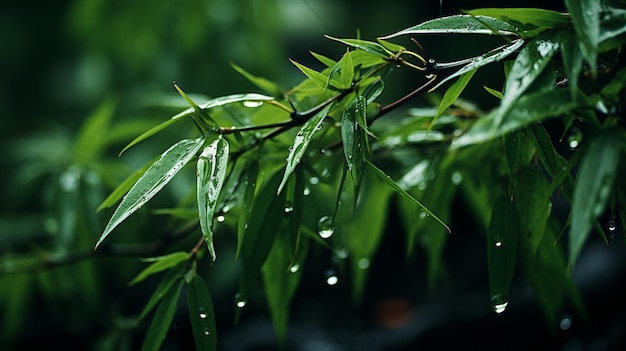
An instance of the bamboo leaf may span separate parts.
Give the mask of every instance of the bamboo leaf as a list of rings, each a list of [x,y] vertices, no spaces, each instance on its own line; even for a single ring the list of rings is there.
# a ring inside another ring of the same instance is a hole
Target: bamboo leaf
[[[105,147],[111,122],[117,105],[117,99],[109,98],[102,102],[98,108],[93,112],[89,116],[76,137],[76,141],[74,147],[74,157],[77,162],[81,163],[85,163],[96,160]]]
[[[581,161],[575,181],[572,208],[572,221],[570,230],[569,249],[569,264],[571,268],[574,264],[589,234],[594,221],[597,217],[601,215],[611,194],[623,147],[624,133],[618,128],[609,128],[598,135],[591,141],[588,149]]]
[[[216,255],[213,243],[213,218],[220,193],[224,183],[228,163],[229,151],[229,145],[226,139],[220,136],[204,149],[200,156],[197,163],[197,197],[198,207],[201,229],[213,261],[216,259]]]
[[[572,23],[578,39],[581,43],[582,54],[593,72],[596,72],[597,51],[600,40],[600,14],[601,4],[600,0],[588,0],[584,1],[576,0],[565,0],[565,5],[570,14]]]
[[[108,235],[121,223],[146,203],[162,189],[196,154],[202,146],[205,140],[204,138],[199,138],[194,140],[186,139],[182,140],[175,144],[163,153],[160,158],[155,161],[137,181],[123,198],[120,204],[116,209],[95,246],[97,248]]]
[[[296,135],[293,145],[290,149],[283,178],[278,188],[278,193],[280,193],[286,182],[297,166],[299,164],[315,134],[322,129],[322,125],[327,114],[333,104],[331,103],[326,106],[306,122]]]
[[[347,107],[343,114],[341,124],[341,131],[345,160],[355,185],[355,199],[357,196],[363,173],[364,160],[366,159],[366,144],[367,142],[365,132],[357,120],[365,120],[366,106],[366,99],[362,96],[357,96]]]
[[[286,91],[281,87],[277,84],[262,77],[256,76],[249,73],[239,66],[231,62],[231,66],[239,73],[247,79],[253,84],[267,93],[272,96],[278,99],[282,99],[286,95]]]
[[[512,280],[516,262],[517,251],[519,232],[519,219],[516,211],[512,204],[508,199],[506,195],[502,195],[496,201],[493,207],[491,218],[488,230],[487,241],[488,264],[490,292],[492,307],[496,313],[503,313],[508,303],[508,293],[510,284]]]
[[[188,252],[176,252],[163,256],[142,259],[142,261],[147,262],[153,262],[153,263],[140,272],[134,279],[129,282],[129,286],[134,285],[144,280],[148,277],[154,274],[158,273],[162,271],[170,268],[184,261],[188,260],[190,256]]]
[[[508,23],[489,16],[453,15],[426,21],[417,25],[386,36],[381,37],[380,39],[389,39],[404,35],[427,34],[465,34],[512,35],[516,36],[516,29]]]
[[[257,161],[253,161],[246,170],[243,175],[244,192],[241,204],[241,212],[239,216],[238,223],[237,234],[238,238],[235,259],[239,257],[248,223],[250,219],[252,207],[253,207],[254,196],[256,189],[257,181],[259,170],[259,165]]]
[[[473,76],[477,69],[475,69],[461,75],[458,80],[449,87],[446,91],[437,111],[436,115],[434,116],[430,126],[434,125],[435,121],[445,112],[447,108],[451,106],[457,99],[461,94]]]
[[[473,10],[467,11],[468,14],[476,16],[485,16],[497,19],[508,23],[522,33],[524,37],[529,38],[549,29],[564,27],[569,24],[569,20],[567,14],[549,10],[537,8],[482,8]]]
[[[325,35],[326,38],[337,41],[368,53],[383,58],[390,58],[394,54],[379,43],[362,40],[356,39],[341,39]]]
[[[394,191],[410,201],[414,204],[421,208],[427,215],[431,217],[442,225],[449,232],[451,232],[450,228],[438,217],[433,213],[429,209],[414,198],[397,184],[394,180],[373,164],[369,160],[365,160],[365,163],[371,167],[374,171],[376,175],[387,183]]]
[[[158,351],[167,334],[174,317],[178,304],[178,299],[183,286],[184,280],[181,279],[178,283],[170,287],[170,288],[163,297],[156,311],[146,335],[140,351]]]
[[[317,85],[322,88],[326,89],[329,85],[335,88],[341,88],[341,83],[324,74],[314,70],[299,63],[293,60],[290,60],[296,67]]]
[[[217,331],[213,303],[208,289],[201,277],[194,274],[191,280],[188,284],[187,294],[186,298],[196,350],[217,350]]]
[[[352,82],[354,78],[354,69],[351,52],[348,50],[344,55],[340,61],[341,63],[341,67],[340,80],[343,89],[348,89],[352,86]]]
[[[185,262],[180,262],[174,267],[170,269],[165,275],[146,304],[136,321],[138,324],[148,314],[165,295],[170,289],[177,280],[181,280],[182,281],[184,269],[186,264],[186,260]]]

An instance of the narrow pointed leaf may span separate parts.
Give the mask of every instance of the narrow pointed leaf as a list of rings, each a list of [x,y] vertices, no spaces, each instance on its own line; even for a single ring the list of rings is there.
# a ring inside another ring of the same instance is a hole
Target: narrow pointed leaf
[[[341,63],[340,81],[343,89],[348,89],[352,86],[352,82],[354,78],[354,68],[350,51],[347,51],[344,55],[340,61]]]
[[[326,75],[303,65],[295,61],[290,60],[296,67],[310,79],[320,87],[326,89],[329,85],[336,88],[340,88],[341,84],[337,81]]]
[[[330,68],[334,67],[337,63],[338,62],[334,60],[325,56],[311,51],[310,53],[319,61],[327,67]]]
[[[565,5],[570,14],[572,23],[578,39],[581,43],[582,53],[585,59],[594,73],[596,70],[597,50],[600,40],[600,26],[601,0],[565,0]]]
[[[259,170],[259,165],[257,161],[253,161],[248,167],[243,175],[243,181],[244,189],[243,198],[241,204],[241,212],[238,219],[237,238],[238,236],[235,258],[236,260],[238,258],[241,251],[245,233],[250,219],[252,207],[253,204]]]
[[[246,71],[244,69],[233,63],[230,65],[239,73],[247,79],[256,86],[275,98],[281,99],[285,96],[286,92],[284,89],[277,84],[262,77],[257,76],[253,75]]]
[[[492,306],[497,313],[503,312],[508,302],[508,292],[513,276],[516,263],[519,232],[519,219],[516,211],[506,195],[502,195],[495,202],[492,213],[487,235],[487,245],[489,281]]]
[[[163,297],[155,313],[142,345],[141,351],[158,351],[167,334],[174,317],[178,304],[178,299],[183,286],[184,280],[181,280],[172,285],[165,295]]]
[[[193,109],[197,115],[198,119],[195,119],[198,128],[200,128],[201,132],[205,133],[206,124],[214,129],[219,127],[216,121],[209,115],[207,111],[201,108],[174,82],[173,84],[175,88],[178,92]],[[194,117],[193,112],[189,117]]]
[[[573,266],[591,230],[594,220],[602,214],[610,197],[618,167],[623,146],[624,134],[620,129],[610,128],[596,136],[591,142],[587,151],[581,161],[575,181],[572,209],[572,219],[569,242],[569,265]]]
[[[381,39],[389,39],[404,35],[427,34],[453,34],[451,33],[461,34],[516,35],[516,31],[514,27],[507,23],[492,17],[486,16],[454,15],[430,20],[387,36],[381,37]],[[492,32],[495,28],[496,33]]]
[[[202,110],[208,110],[217,107],[239,102],[253,101],[254,102],[275,100],[273,97],[255,93],[246,93],[244,94],[236,94],[215,98],[199,105]],[[133,140],[119,152],[120,155],[133,146],[146,139],[163,130],[186,117],[190,116],[194,112],[194,108],[189,108],[175,115],[168,120],[156,126],[142,134]]]
[[[537,8],[483,8],[467,11],[468,14],[481,17],[486,16],[494,18],[508,23],[517,29],[526,38],[536,35],[546,30],[553,28],[565,27],[569,24],[569,20],[567,14],[549,10]]]
[[[125,196],[113,214],[98,241],[95,248],[121,223],[146,203],[162,189],[196,154],[200,149],[204,142],[204,138],[199,138],[194,140],[186,139],[180,141],[164,152],[146,171],[131,188]]]
[[[157,305],[174,284],[179,280],[182,282],[184,274],[184,269],[187,262],[179,262],[176,266],[169,269],[165,275],[162,279],[137,319],[136,318],[136,323],[139,323],[147,314],[151,312],[153,308]]]
[[[89,116],[76,137],[76,142],[74,146],[74,157],[77,162],[84,163],[94,160],[99,156],[106,144],[111,121],[113,117],[117,103],[117,99],[109,98],[102,102],[100,106]]]
[[[283,178],[278,188],[278,192],[279,194],[285,185],[287,180],[298,164],[299,164],[315,134],[322,129],[322,125],[327,114],[333,104],[330,103],[305,123],[296,136],[287,158],[287,163]]]
[[[187,303],[189,314],[196,350],[217,350],[217,331],[213,303],[208,288],[200,276],[194,275],[188,285],[187,294]]]
[[[414,204],[421,208],[424,212],[442,225],[449,232],[451,232],[450,228],[438,217],[422,204],[403,189],[389,176],[369,161],[369,160],[365,160],[365,163],[371,167],[374,171],[376,175],[387,183],[394,191],[410,201]]]
[[[447,108],[451,106],[457,99],[461,94],[473,76],[477,69],[475,69],[461,75],[458,80],[449,87],[446,91],[443,97],[436,114],[433,119],[430,125],[432,127],[437,119],[445,112]]]
[[[341,132],[345,159],[357,190],[360,185],[363,172],[363,167],[366,156],[366,136],[364,130],[358,122],[359,119],[365,120],[366,106],[366,99],[362,96],[357,96],[347,107],[343,114],[341,124]]]
[[[500,91],[483,85],[483,88],[489,93],[493,96],[501,100],[503,97],[503,93]]]
[[[176,252],[163,256],[144,259],[141,261],[148,262],[153,262],[136,276],[130,283],[129,281],[129,286],[136,284],[144,280],[148,277],[154,274],[158,273],[162,271],[170,268],[184,261],[188,260],[190,256],[188,252]]]
[[[536,169],[528,167],[519,171],[515,176],[515,187],[513,191],[513,202],[519,215],[519,220],[520,240],[527,240],[531,255],[535,255],[544,235],[550,213],[550,192],[548,192],[548,185],[543,173]]]
[[[380,44],[375,42],[368,41],[356,39],[341,39],[333,37],[326,35],[327,38],[340,42],[347,45],[358,49],[373,55],[378,56],[382,58],[388,58],[394,55],[393,53]]]
[[[199,157],[197,164],[197,200],[201,229],[213,261],[216,259],[216,255],[213,243],[213,234],[212,223],[219,196],[225,179],[228,162],[229,152],[229,145],[226,139],[219,137],[205,148]]]
[[[514,41],[510,44],[505,46],[500,49],[486,53],[474,59],[468,64],[452,74],[443,79],[434,87],[429,90],[431,91],[435,90],[448,81],[468,72],[475,70],[481,67],[491,63],[499,61],[505,58],[517,50],[524,45],[525,41],[521,39]]]

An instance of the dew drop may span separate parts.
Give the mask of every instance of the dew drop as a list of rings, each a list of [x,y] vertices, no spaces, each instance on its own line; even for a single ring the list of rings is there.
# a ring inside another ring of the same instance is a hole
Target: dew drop
[[[311,185],[315,185],[319,184],[320,180],[318,177],[317,177],[314,176],[309,178],[309,182]]]
[[[294,208],[291,206],[286,206],[284,209],[284,213],[287,214],[289,214],[294,211]]]
[[[492,306],[494,311],[498,314],[499,314],[503,313],[508,305],[508,302],[505,297],[501,294],[495,294],[491,299]]]
[[[419,216],[420,219],[426,219],[424,218],[428,217],[428,213],[425,212],[421,212]]]
[[[563,318],[562,318],[559,324],[560,329],[564,331],[570,329],[571,325],[572,327],[572,322],[570,318],[566,317],[565,317]]]
[[[459,185],[462,181],[462,175],[461,173],[457,171],[452,174],[451,180],[454,185]]]
[[[300,265],[296,263],[295,263],[289,268],[289,272],[292,273],[297,273],[300,269]]]
[[[348,252],[345,248],[339,247],[337,248],[335,248],[334,252],[337,258],[342,259],[346,259],[348,256]]]
[[[243,104],[244,106],[252,108],[259,107],[263,105],[263,102],[261,101],[244,101]]]
[[[326,273],[326,282],[329,286],[333,286],[337,284],[339,280],[339,279],[336,272],[333,270],[328,270]]]
[[[502,239],[500,235],[496,235],[494,238],[495,246],[497,247],[501,247],[502,245]]]
[[[241,308],[245,307],[247,303],[247,301],[244,296],[240,293],[237,293],[235,296],[235,301],[236,307]]]
[[[616,230],[615,213],[613,212],[612,211],[611,216],[608,225],[608,230],[612,232]]]
[[[303,195],[306,196],[310,195],[311,191],[310,189],[305,187],[305,189],[303,191]]]
[[[322,216],[318,222],[318,232],[321,238],[326,239],[330,238],[334,233],[335,229],[334,224],[334,220],[332,217],[328,216]]]
[[[205,329],[204,332],[205,337],[206,336],[210,335],[210,333],[208,329]]]
[[[567,144],[570,150],[574,150],[579,146],[580,142],[582,139],[582,134],[579,129],[573,128],[572,132],[567,138]]]
[[[222,223],[225,221],[225,216],[223,215],[218,215],[216,218],[217,222]]]
[[[358,263],[358,266],[359,268],[364,270],[369,268],[370,266],[370,260],[367,258],[361,258]]]
[[[201,319],[206,319],[208,315],[207,314],[205,309],[204,308],[200,308],[199,313],[200,320]]]

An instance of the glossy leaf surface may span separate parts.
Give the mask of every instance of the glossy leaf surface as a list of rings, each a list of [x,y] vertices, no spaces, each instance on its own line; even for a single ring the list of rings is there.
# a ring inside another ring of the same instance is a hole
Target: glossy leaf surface
[[[140,351],[158,351],[167,335],[169,329],[174,318],[178,303],[177,304],[183,285],[184,280],[181,280],[172,285],[163,297],[156,311],[146,335]]]
[[[188,284],[186,300],[192,329],[193,337],[195,342],[196,350],[217,350],[217,331],[213,303],[208,289],[202,278],[195,274],[191,279]]]
[[[514,27],[507,23],[492,17],[484,16],[458,15],[453,15],[434,19],[383,37],[380,39],[389,39],[405,35],[428,34],[477,34],[516,35],[516,31]]]
[[[161,272],[189,259],[190,256],[188,252],[176,252],[163,256],[143,259],[142,261],[147,262],[153,262],[137,275],[129,284],[131,286],[140,282],[144,280],[148,277],[154,274]]]

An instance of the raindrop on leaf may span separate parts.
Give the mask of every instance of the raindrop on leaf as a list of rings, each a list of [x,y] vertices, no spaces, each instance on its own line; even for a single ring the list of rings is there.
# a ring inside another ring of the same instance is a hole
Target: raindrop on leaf
[[[328,216],[322,216],[318,222],[318,232],[321,238],[326,239],[330,238],[334,233],[335,229],[334,224],[334,220],[332,217]]]

